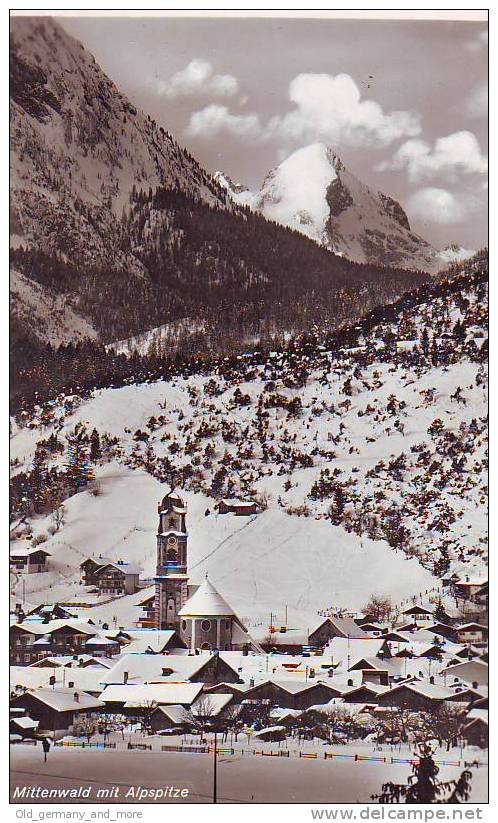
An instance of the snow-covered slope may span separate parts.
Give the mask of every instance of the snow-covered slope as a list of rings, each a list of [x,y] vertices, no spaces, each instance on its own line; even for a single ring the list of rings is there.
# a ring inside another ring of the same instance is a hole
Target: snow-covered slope
[[[18,318],[36,337],[55,346],[62,344],[74,343],[84,339],[93,339],[97,338],[97,333],[91,324],[74,310],[67,296],[53,292],[48,286],[44,287],[15,270],[11,270],[10,277],[10,311],[12,316]]]
[[[206,571],[231,605],[254,626],[265,625],[271,610],[281,620],[288,605],[289,621],[306,628],[324,608],[360,609],[372,594],[390,594],[395,602],[440,586],[441,575],[455,573],[482,576],[486,573],[487,410],[486,375],[479,351],[486,333],[486,285],[461,279],[433,285],[426,299],[405,298],[394,311],[383,310],[373,324],[342,345],[297,344],[286,352],[273,351],[263,362],[257,355],[223,360],[212,370],[179,374],[167,380],[95,391],[89,399],[59,398],[16,418],[11,439],[14,480],[31,469],[37,442],[54,435],[46,468],[65,466],[68,436],[78,422],[99,432],[103,455],[95,461],[96,480],[66,500],[64,525],[50,536],[51,515],[40,513],[15,532],[14,546],[41,534],[42,544],[51,554],[51,571],[27,580],[26,597],[32,603],[81,593],[78,565],[90,552],[139,563],[145,579],[154,573],[156,502],[172,480],[182,487],[189,509],[189,574],[198,583]],[[219,496],[259,497],[266,509],[254,518],[217,515],[213,506]],[[138,618],[135,601],[122,600],[99,609],[99,616]],[[13,590],[19,594],[19,581],[13,581]]]
[[[322,143],[314,143],[294,152],[267,175],[260,190],[251,194],[243,186],[234,186],[224,174],[216,173],[217,181],[228,190],[234,201],[260,211],[268,218],[299,231],[330,249],[355,261],[402,267],[433,272],[444,265],[437,251],[425,240],[411,231],[407,216],[398,202],[381,192],[375,192],[356,178],[345,166],[333,150]]]

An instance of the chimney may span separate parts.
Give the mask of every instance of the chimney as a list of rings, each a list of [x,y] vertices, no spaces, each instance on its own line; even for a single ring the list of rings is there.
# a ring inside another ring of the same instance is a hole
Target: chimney
[[[128,682],[129,675],[128,671],[125,671],[123,674],[123,683],[126,685]]]
[[[472,687],[473,689],[477,689],[478,688],[478,684],[475,680],[473,683],[472,681]]]
[[[253,688],[255,684],[254,678],[251,678],[250,681],[250,688]]]
[[[73,696],[74,702],[79,703],[79,699],[80,697],[78,692],[76,691]]]

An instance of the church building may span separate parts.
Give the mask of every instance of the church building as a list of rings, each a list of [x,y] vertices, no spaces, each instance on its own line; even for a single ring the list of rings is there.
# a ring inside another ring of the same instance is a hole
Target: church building
[[[187,570],[188,557],[187,552],[188,534],[186,528],[186,506],[180,497],[171,490],[158,505],[159,520],[157,538],[157,562],[155,579],[154,622],[156,629],[174,629],[191,651],[202,650],[219,651],[242,650],[257,646],[234,611],[209,580],[207,576],[200,586],[189,586]]]

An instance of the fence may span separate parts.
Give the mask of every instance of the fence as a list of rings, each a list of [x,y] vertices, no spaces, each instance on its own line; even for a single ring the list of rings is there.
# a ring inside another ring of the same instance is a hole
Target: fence
[[[89,748],[104,749],[108,748],[111,749],[116,749],[116,743],[98,742],[88,742],[70,741],[63,740],[54,742],[54,746],[73,747]]]
[[[402,758],[392,756],[368,755],[357,753],[323,752],[315,752],[293,751],[288,749],[268,750],[252,748],[240,749],[225,747],[216,747],[217,755],[229,755],[269,757],[288,757],[316,760],[349,760],[355,762],[374,762],[393,765],[418,765],[418,759]],[[214,746],[197,746],[161,745],[161,752],[204,754],[214,753]],[[54,743],[55,746],[108,749],[116,749],[116,743],[88,742],[80,742],[63,740]],[[468,767],[479,768],[488,764],[476,761],[470,762],[460,759],[455,761],[437,760],[433,761],[439,766]],[[136,743],[127,742],[127,750],[144,750],[152,751],[152,744]],[[14,742],[36,745],[37,740],[23,740]]]

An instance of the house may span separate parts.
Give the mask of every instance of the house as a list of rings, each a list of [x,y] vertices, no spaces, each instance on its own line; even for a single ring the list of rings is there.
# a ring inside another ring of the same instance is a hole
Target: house
[[[186,710],[190,708],[193,703],[203,690],[203,683],[193,683],[178,682],[170,683],[164,682],[160,683],[110,685],[106,686],[101,694],[101,699],[104,703],[107,711],[122,713],[134,715],[161,705],[182,705]]]
[[[173,705],[159,705],[152,710],[150,718],[150,723],[153,733],[155,734],[169,730],[173,730],[178,734],[191,728],[193,720],[189,711],[182,705],[175,704]]]
[[[80,569],[83,581],[85,585],[92,586],[96,585],[95,572],[106,564],[114,562],[112,559],[99,555],[98,557],[88,556],[80,565]]]
[[[456,578],[452,579],[451,588],[452,593],[457,599],[470,600],[476,602],[485,601],[487,597],[488,587],[488,579],[472,578],[468,575],[464,579]]]
[[[448,679],[448,683],[450,678],[454,681],[460,680],[465,683],[476,684],[476,686],[488,685],[488,664],[476,659],[448,666],[441,671],[441,675]]]
[[[396,685],[379,695],[378,702],[380,706],[403,708],[409,709],[414,711],[423,710],[421,711],[434,710],[452,697],[452,693],[450,690],[427,681],[412,681]]]
[[[402,612],[403,618],[411,618],[413,622],[418,623],[427,623],[428,621],[432,621],[432,611],[420,605],[413,605]]]
[[[12,707],[21,707],[33,719],[39,721],[39,729],[54,732],[70,729],[76,717],[82,715],[87,715],[96,711],[101,711],[104,706],[103,702],[99,699],[82,692],[67,688],[38,688],[26,692],[12,699],[11,703]]]
[[[15,570],[26,573],[38,573],[47,571],[47,558],[51,556],[49,552],[39,547],[32,547],[28,548],[17,548],[10,551],[10,564]]]
[[[254,501],[229,501],[221,500],[218,506],[218,513],[223,514],[232,513],[238,516],[247,516],[259,513],[261,510],[259,505]]]
[[[9,730],[10,734],[22,736],[21,738],[33,739],[36,735],[40,721],[24,716],[11,716],[9,724]]]
[[[387,686],[382,684],[369,682],[370,683],[354,687],[344,692],[342,696],[344,703],[371,704],[378,704],[380,695],[389,690]]]
[[[337,637],[353,639],[365,639],[369,637],[366,632],[356,624],[354,620],[350,618],[328,617],[323,621],[309,635],[309,645],[322,648],[334,638]]]
[[[97,634],[97,630],[91,624],[65,620],[53,620],[47,623],[37,620],[26,620],[21,623],[13,624],[10,628],[10,663],[15,664],[23,664],[28,665],[37,661],[45,656],[76,655],[80,652],[86,652],[86,641]]]
[[[474,708],[469,712],[468,717],[469,721],[464,727],[462,735],[469,745],[487,749],[489,740],[488,713],[487,709],[480,709]]]
[[[342,691],[338,688],[321,681],[314,683],[300,681],[268,679],[252,686],[240,695],[243,701],[258,702],[262,701],[270,705],[276,705],[283,708],[300,709],[305,709],[317,704],[329,702],[332,698],[342,696]]]
[[[488,627],[479,623],[471,622],[455,627],[456,638],[458,643],[467,644],[476,644],[474,643],[485,644],[488,640]]]
[[[135,654],[123,654],[113,667],[104,673],[101,679],[102,683],[107,685],[151,683],[183,682],[202,683],[210,685],[221,683],[236,683],[240,680],[239,675],[220,655],[208,653],[196,655],[180,654],[154,654],[156,655],[133,653]]]
[[[139,578],[140,570],[136,565],[119,560],[115,562],[111,561],[96,569],[93,575],[94,581],[96,586],[102,594],[132,594],[139,590]]]

